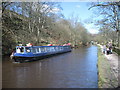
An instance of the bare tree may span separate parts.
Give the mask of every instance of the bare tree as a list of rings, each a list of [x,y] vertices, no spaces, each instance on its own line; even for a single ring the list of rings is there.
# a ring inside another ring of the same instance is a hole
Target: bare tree
[[[118,2],[106,2],[100,3],[102,2],[92,3],[92,5],[89,9],[89,10],[94,7],[99,7],[97,8],[102,9],[100,12],[100,14],[105,16],[105,18],[100,21],[99,22],[98,24],[103,26],[107,26],[112,28],[117,31],[117,33],[118,39],[117,37],[118,41],[117,39],[118,43],[118,48],[119,46],[119,42],[120,34],[119,36],[120,32],[120,1]]]

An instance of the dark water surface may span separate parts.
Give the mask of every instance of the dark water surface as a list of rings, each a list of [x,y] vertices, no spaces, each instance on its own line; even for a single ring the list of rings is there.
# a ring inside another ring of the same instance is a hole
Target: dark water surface
[[[97,47],[95,46],[92,46],[88,47],[84,47],[77,49],[75,49],[71,52],[63,54],[45,59],[37,61],[24,63],[14,63],[10,62],[8,57],[4,58],[4,60],[2,66],[3,67],[2,70],[2,84],[3,88],[97,88],[98,86],[97,65]]]

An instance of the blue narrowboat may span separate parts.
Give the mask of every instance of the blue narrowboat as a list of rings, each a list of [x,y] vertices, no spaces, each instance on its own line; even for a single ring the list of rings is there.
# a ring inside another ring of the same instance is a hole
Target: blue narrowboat
[[[16,62],[30,61],[35,60],[39,60],[41,58],[50,56],[55,54],[69,52],[71,51],[71,47],[69,46],[16,46],[16,50],[15,51],[11,56],[13,58],[10,58]]]

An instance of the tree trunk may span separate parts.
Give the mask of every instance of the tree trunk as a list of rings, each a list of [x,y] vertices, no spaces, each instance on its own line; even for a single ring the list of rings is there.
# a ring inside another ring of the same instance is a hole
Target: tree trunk
[[[117,29],[118,35],[118,48],[120,48],[119,42],[120,34],[120,1],[118,4],[118,31]]]

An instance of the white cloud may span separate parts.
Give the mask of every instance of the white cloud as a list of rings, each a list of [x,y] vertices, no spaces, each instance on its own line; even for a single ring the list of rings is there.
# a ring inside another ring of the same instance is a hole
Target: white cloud
[[[95,29],[88,29],[88,31],[92,34],[97,34],[99,31]]]
[[[98,29],[92,24],[85,24],[85,27],[88,31],[89,32],[92,34],[96,34],[99,33]]]
[[[46,10],[48,10],[46,12],[56,13],[60,11],[60,9],[56,7],[55,7],[51,9],[49,5],[43,5],[42,7],[44,8],[40,11],[43,12]]]
[[[76,5],[77,9],[78,8],[82,7],[80,5]]]
[[[50,9],[50,12],[55,13],[59,12],[60,10],[60,9],[55,7],[55,9],[54,7],[51,11]]]
[[[50,6],[45,4],[42,6],[42,7],[46,9],[47,8]]]

